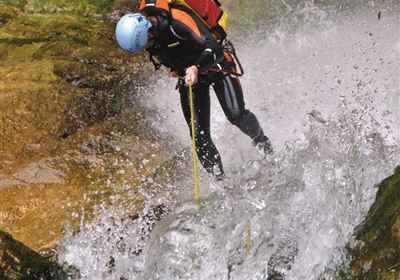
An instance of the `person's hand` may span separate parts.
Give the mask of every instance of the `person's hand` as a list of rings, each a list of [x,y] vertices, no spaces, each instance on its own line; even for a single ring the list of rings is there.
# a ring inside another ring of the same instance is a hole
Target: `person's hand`
[[[187,86],[196,84],[198,80],[198,70],[197,66],[193,66],[195,65],[188,67],[186,70],[185,83]]]

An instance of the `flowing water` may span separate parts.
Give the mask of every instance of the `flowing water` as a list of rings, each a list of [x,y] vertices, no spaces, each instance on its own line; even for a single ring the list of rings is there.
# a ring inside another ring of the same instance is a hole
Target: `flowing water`
[[[79,279],[268,279],[336,279],[335,269],[345,261],[345,244],[352,244],[354,227],[362,221],[373,201],[377,190],[374,185],[393,172],[394,167],[400,162],[400,63],[399,2],[391,1],[338,4],[286,1],[281,1],[270,8],[277,13],[270,16],[259,11],[268,4],[254,0],[254,7],[246,7],[241,14],[254,32],[236,32],[236,47],[247,74],[241,79],[247,107],[256,114],[275,149],[274,155],[264,158],[247,137],[225,119],[216,98],[212,96],[212,134],[223,159],[228,179],[222,183],[215,182],[202,170],[200,174],[201,199],[198,204],[193,201],[193,181],[190,175],[190,143],[189,132],[180,110],[178,93],[173,90],[175,82],[158,73],[154,77],[154,83],[142,91],[147,105],[155,111],[150,118],[163,137],[160,141],[167,141],[183,154],[187,167],[172,176],[173,180],[163,183],[144,178],[141,191],[147,199],[145,209],[138,219],[128,218],[123,207],[98,205],[99,217],[95,222],[83,222],[78,233],[67,232],[59,247],[59,262],[70,264],[80,271]],[[250,251],[246,253],[246,240],[250,237],[251,242]],[[255,18],[249,17],[247,9],[257,12]],[[235,10],[235,3],[229,2],[228,7]],[[250,223],[251,237],[246,231]]]

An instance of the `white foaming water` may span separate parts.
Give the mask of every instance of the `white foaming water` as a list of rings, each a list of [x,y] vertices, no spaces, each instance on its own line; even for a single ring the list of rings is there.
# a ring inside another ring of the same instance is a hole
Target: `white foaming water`
[[[212,105],[212,127],[213,137],[221,153],[228,178],[223,184],[216,184],[202,171],[200,182],[202,196],[200,205],[191,201],[192,178],[179,183],[185,187],[172,187],[179,195],[170,196],[166,193],[150,194],[145,190],[151,181],[145,183],[142,192],[148,197],[146,207],[139,219],[128,219],[123,207],[101,208],[98,221],[83,224],[79,233],[67,233],[60,245],[59,262],[71,264],[79,270],[81,279],[264,279],[282,276],[286,279],[316,279],[322,276],[334,279],[334,269],[344,259],[344,245],[351,240],[354,227],[361,222],[373,201],[376,191],[375,184],[392,173],[393,169],[400,161],[400,99],[400,64],[399,6],[382,9],[382,18],[378,20],[376,7],[355,14],[343,12],[333,15],[310,4],[292,12],[292,17],[269,29],[259,30],[255,36],[236,46],[247,74],[241,79],[244,90],[247,107],[256,114],[266,133],[270,137],[276,151],[275,155],[262,159],[248,138],[227,122],[215,98]],[[148,105],[158,110],[153,123],[161,132],[173,137],[176,146],[190,149],[189,133],[180,109],[178,93],[173,91],[174,81],[157,77],[158,81],[149,91]],[[157,224],[152,205],[161,203],[169,210]],[[249,220],[251,225],[251,249],[248,256],[245,251],[246,227]]]

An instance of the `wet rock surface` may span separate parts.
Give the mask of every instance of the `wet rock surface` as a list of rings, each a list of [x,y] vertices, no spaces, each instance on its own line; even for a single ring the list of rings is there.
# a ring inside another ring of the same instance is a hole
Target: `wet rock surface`
[[[0,229],[9,232],[22,243],[14,239],[7,233],[0,231],[0,279],[22,279],[33,275],[55,280],[64,275],[57,266],[33,251],[40,251],[48,258],[54,258],[57,240],[62,236],[65,223],[76,227],[82,219],[93,219],[93,208],[100,203],[107,203],[109,196],[129,194],[121,206],[126,207],[127,216],[135,219],[142,206],[142,196],[136,189],[143,177],[153,178],[160,181],[169,176],[171,171],[179,162],[176,155],[165,146],[146,121],[147,109],[141,106],[139,91],[148,81],[147,73],[152,69],[146,57],[130,55],[118,49],[114,39],[114,22],[124,13],[135,10],[136,1],[91,1],[87,0],[45,1],[5,0],[0,2],[0,56],[1,60],[0,101]],[[376,201],[363,225],[358,228],[356,245],[351,249],[352,259],[348,276],[352,279],[400,279],[400,232],[399,167],[395,174],[381,184]],[[290,260],[280,258],[279,251],[269,265],[273,268],[287,265]],[[243,8],[239,2],[225,1],[234,8]]]
[[[30,164],[17,172],[12,177],[18,180],[18,182],[25,184],[46,184],[57,183],[62,184],[66,181],[64,181],[65,174],[56,169],[50,167],[46,162],[46,160],[42,160],[38,162]]]
[[[350,272],[347,276],[348,279],[385,279],[396,280],[400,278],[400,180],[400,166],[398,166],[394,174],[383,181],[378,186],[379,188],[376,199],[369,211],[368,215],[365,220],[356,230],[356,244],[350,250],[351,259],[350,266]]]
[[[114,38],[115,22],[123,13],[137,9],[137,1],[78,1],[74,0],[60,1],[7,1],[0,1],[0,56],[2,60],[0,88],[0,155],[0,227],[34,250],[52,248],[60,237],[66,224],[78,225],[80,220],[93,218],[92,208],[102,202],[107,203],[109,196],[130,192],[132,196],[124,202],[127,206],[127,215],[135,215],[142,207],[141,196],[136,189],[142,178],[148,176],[164,176],[163,166],[174,157],[171,149],[159,143],[159,136],[153,132],[146,120],[147,109],[142,106],[140,92],[148,82],[148,74],[152,68],[145,56],[128,54],[119,49]],[[119,184],[130,185],[129,189],[115,188]]]
[[[67,275],[60,266],[53,262],[48,260],[44,257],[32,250],[13,238],[11,235],[0,230],[0,279],[66,279]]]

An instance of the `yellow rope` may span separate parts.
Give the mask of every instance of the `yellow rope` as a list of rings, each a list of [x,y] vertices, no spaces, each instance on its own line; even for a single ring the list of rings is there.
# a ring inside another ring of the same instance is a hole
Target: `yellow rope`
[[[246,253],[248,256],[250,252],[251,240],[251,227],[250,220],[248,220],[247,226],[247,230],[246,247]]]
[[[191,120],[191,124],[192,144],[193,164],[194,184],[194,197],[197,202],[199,198],[199,196],[198,175],[197,174],[197,158],[195,138],[195,133],[194,112],[194,108],[193,99],[192,86],[193,85],[189,84],[189,94],[190,102]]]
[[[190,101],[191,123],[192,145],[193,163],[194,185],[194,197],[197,202],[199,198],[199,196],[198,175],[197,174],[197,156],[195,138],[195,131],[194,112],[193,95],[192,90],[192,86],[193,85],[189,84],[189,97]],[[247,227],[246,249],[246,253],[248,256],[250,252],[251,240],[251,227],[250,220],[248,220]]]

